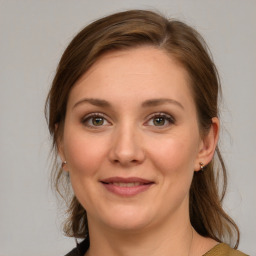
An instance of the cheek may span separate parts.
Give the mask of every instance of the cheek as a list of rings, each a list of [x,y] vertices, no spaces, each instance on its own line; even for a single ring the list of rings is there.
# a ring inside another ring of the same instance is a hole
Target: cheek
[[[75,133],[69,132],[70,136],[66,136],[65,144],[64,145],[65,153],[68,164],[70,175],[79,176],[90,176],[96,174],[100,166],[106,157],[106,147],[104,147],[105,143],[101,139],[96,136],[91,136]]]
[[[182,206],[187,207],[187,204],[189,196],[189,192],[193,176],[194,170],[193,170],[195,154],[194,152],[196,151],[191,140],[187,141],[183,136],[183,140],[172,138],[167,138],[161,143],[156,141],[151,143],[151,151],[147,153],[149,154],[155,170],[157,170],[158,179],[160,191],[159,192],[154,200],[155,202],[159,202],[163,210],[162,214],[173,212]]]
[[[190,187],[194,171],[194,163],[196,158],[197,146],[196,141],[188,136],[176,136],[178,137],[167,138],[162,141],[152,141],[150,155],[150,157],[155,167],[158,171],[159,179],[165,184],[164,188],[166,193],[173,194],[186,194]]]
[[[101,167],[105,163],[106,155],[106,148],[100,146],[102,142],[100,139],[92,138],[89,136],[80,135],[73,133],[69,132],[70,136],[66,136],[65,145],[65,151],[70,177],[71,184],[75,194],[80,203],[82,204],[85,209],[89,209],[92,204],[93,206],[94,196],[99,193],[95,181],[97,181],[100,173]]]
[[[178,139],[167,139],[160,145],[162,146],[152,144],[151,149],[151,154],[155,161],[165,169],[173,170],[174,171],[182,168],[183,167],[186,169],[185,167],[191,167],[193,170],[194,162],[194,161],[196,157],[196,146],[191,144],[191,142],[189,142],[184,136],[182,140]]]

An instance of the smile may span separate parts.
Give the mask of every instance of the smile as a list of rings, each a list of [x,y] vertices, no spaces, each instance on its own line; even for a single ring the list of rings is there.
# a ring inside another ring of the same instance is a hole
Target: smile
[[[113,186],[126,187],[132,187],[141,185],[145,185],[143,184],[138,182],[124,183],[119,183],[115,182],[111,184],[115,185]]]
[[[141,193],[149,189],[154,183],[154,182],[147,180],[139,178],[134,177],[128,178],[117,177],[113,177],[111,178],[105,179],[101,181],[102,184],[106,190],[119,196],[127,197],[131,197]]]

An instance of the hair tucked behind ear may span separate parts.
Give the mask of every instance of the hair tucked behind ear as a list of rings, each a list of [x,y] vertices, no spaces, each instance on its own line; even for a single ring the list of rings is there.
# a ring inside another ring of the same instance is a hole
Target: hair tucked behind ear
[[[216,152],[215,162],[219,158],[219,167],[214,166],[214,160],[209,165],[205,167],[203,172],[199,172],[195,173],[190,190],[190,215],[191,223],[198,233],[206,237],[210,237],[214,239],[219,242],[222,242],[226,240],[227,243],[231,243],[236,233],[236,241],[234,247],[237,248],[239,243],[239,230],[236,224],[228,215],[222,208],[222,202],[224,198],[226,190],[227,182],[227,178],[225,166],[219,150],[217,147]],[[221,191],[218,186],[220,177],[222,178]],[[215,186],[211,186],[214,182]]]
[[[61,59],[47,99],[46,108],[46,117],[49,113],[48,123],[50,132],[53,138],[53,148],[57,153],[57,142],[62,136],[68,97],[71,89],[81,76],[106,52],[134,48],[148,45],[162,50],[183,65],[189,76],[190,84],[197,111],[199,125],[202,136],[210,130],[212,117],[218,117],[218,96],[220,92],[220,85],[218,73],[203,39],[193,28],[177,20],[169,20],[154,12],[139,10],[133,10],[125,12],[117,13],[98,20],[83,29],[71,42],[65,51]],[[239,230],[235,223],[225,212],[222,207],[222,202],[226,190],[227,178],[225,166],[218,147],[217,147],[214,159],[207,166],[204,171],[195,173],[190,190],[190,212],[191,222],[196,231],[203,236],[212,238],[218,241],[226,241],[235,238],[237,247],[239,240]],[[58,190],[67,201],[68,207],[68,216],[64,228],[66,235],[81,238],[86,237],[88,231],[87,224],[86,212],[71,191],[67,189],[69,182],[61,169],[53,171],[53,182]]]

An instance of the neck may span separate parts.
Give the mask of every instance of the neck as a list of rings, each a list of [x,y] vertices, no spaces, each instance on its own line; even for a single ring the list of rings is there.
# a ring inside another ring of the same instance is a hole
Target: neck
[[[118,231],[107,228],[97,228],[97,225],[92,225],[92,229],[89,225],[90,233],[90,248],[86,256],[140,256],[144,255],[157,256],[167,256],[171,255],[180,256],[186,256],[190,254],[193,240],[193,230],[188,217],[185,222],[184,219],[180,218],[184,221],[178,221],[170,223],[165,222],[163,225],[159,225],[156,227],[151,227],[138,231],[139,230],[127,231]]]

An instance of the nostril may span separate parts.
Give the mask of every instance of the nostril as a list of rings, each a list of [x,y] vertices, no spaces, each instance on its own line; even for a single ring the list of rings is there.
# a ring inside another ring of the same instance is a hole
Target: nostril
[[[114,164],[127,165],[135,165],[139,164],[143,162],[145,158],[145,154],[140,147],[133,148],[129,147],[128,149],[128,146],[126,147],[123,146],[123,148],[119,148],[115,147],[111,148],[111,149],[108,156],[109,160]]]
[[[126,160],[113,159],[112,162],[112,163],[117,164],[124,165],[128,165],[132,164],[132,165],[140,163],[139,162],[139,161],[135,159],[129,160],[126,159]]]

